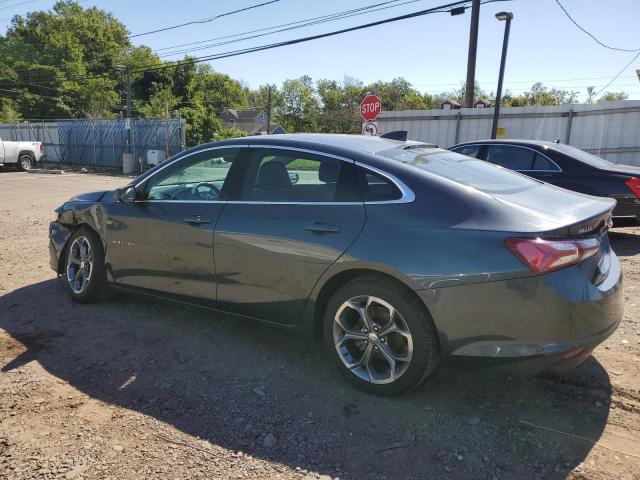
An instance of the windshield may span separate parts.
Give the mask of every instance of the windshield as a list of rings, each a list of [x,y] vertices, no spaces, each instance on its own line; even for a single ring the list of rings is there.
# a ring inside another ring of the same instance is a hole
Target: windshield
[[[440,176],[487,193],[509,193],[515,190],[522,190],[537,186],[539,182],[530,178],[487,162],[446,150],[430,148],[413,148],[409,150],[395,149],[383,151],[378,154],[401,162],[411,164],[419,168]]]
[[[572,146],[563,144],[554,144],[551,148],[573,158],[598,168],[609,168],[616,165],[604,159]]]

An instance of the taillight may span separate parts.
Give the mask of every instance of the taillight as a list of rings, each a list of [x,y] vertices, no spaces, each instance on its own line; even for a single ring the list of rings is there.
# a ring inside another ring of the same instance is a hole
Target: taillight
[[[544,274],[576,264],[595,254],[600,246],[600,241],[596,238],[572,239],[514,238],[509,238],[504,242],[508,249],[528,266],[535,274]]]
[[[630,177],[629,179],[625,181],[625,183],[629,189],[633,192],[636,197],[640,199],[640,179],[636,177]]]
[[[44,154],[44,146],[41,142],[40,144],[40,153],[43,154]]]

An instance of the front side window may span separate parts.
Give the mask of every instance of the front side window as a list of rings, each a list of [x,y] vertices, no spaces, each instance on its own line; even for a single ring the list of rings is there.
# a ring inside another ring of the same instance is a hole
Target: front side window
[[[530,149],[507,145],[491,145],[487,147],[486,161],[512,170],[522,170],[524,171],[531,170],[535,153],[534,151]]]
[[[353,163],[333,158],[285,150],[258,149],[248,165],[238,198],[242,201],[273,202],[326,202],[361,201],[361,195],[359,191]]]
[[[151,177],[146,183],[146,200],[173,200],[214,201],[220,199],[223,190],[232,164],[238,153],[238,149],[216,149],[197,153],[180,161]]]

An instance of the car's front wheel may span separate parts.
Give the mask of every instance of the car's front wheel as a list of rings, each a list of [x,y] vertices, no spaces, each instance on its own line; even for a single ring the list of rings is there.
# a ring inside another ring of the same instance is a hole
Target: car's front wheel
[[[342,372],[353,383],[360,388],[371,393],[383,395],[394,395],[415,387],[424,381],[437,365],[439,356],[438,340],[433,322],[427,310],[411,291],[399,284],[381,277],[371,276],[352,280],[340,288],[328,302],[324,319],[324,339],[328,350]]]
[[[87,227],[80,227],[69,239],[64,262],[65,267],[63,275],[67,290],[74,299],[81,303],[95,302],[107,298],[109,291],[104,264],[104,250],[101,240],[95,232]]]

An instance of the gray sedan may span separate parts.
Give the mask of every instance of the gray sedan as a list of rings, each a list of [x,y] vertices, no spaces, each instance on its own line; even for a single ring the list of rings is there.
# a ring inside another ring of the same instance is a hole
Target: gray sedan
[[[355,136],[300,134],[244,138],[199,146],[171,158],[116,191],[86,193],[68,201],[57,210],[58,219],[50,224],[51,267],[61,276],[70,295],[78,302],[102,301],[119,290],[231,313],[239,319],[253,318],[324,339],[329,354],[347,378],[370,393],[391,395],[419,385],[440,362],[470,366],[502,364],[527,374],[569,368],[582,362],[619,324],[622,314],[622,270],[606,236],[615,201],[570,192],[472,158],[424,144]]]

